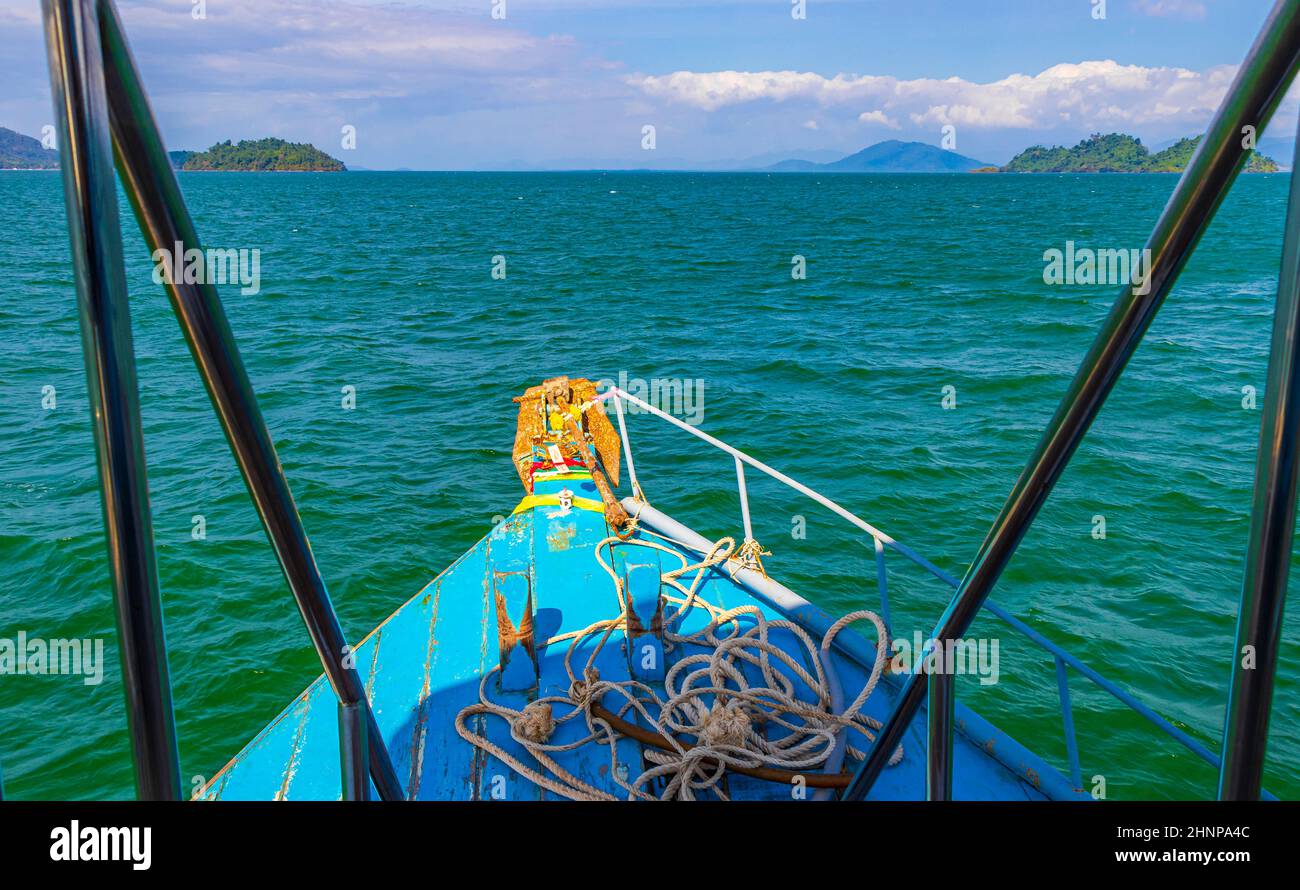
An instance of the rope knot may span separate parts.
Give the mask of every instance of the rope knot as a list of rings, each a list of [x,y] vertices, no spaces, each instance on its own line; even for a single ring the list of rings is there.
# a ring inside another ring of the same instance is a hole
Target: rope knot
[[[720,746],[743,747],[751,727],[751,718],[738,700],[734,700],[727,704],[716,703],[711,711],[707,713],[699,729],[698,738],[702,746],[713,747]]]
[[[765,550],[756,539],[748,538],[737,551],[734,557],[747,567],[760,572],[764,577],[768,577],[760,557],[772,555],[771,551]]]
[[[598,670],[593,667],[589,667],[584,670],[584,680],[574,680],[571,684],[569,690],[569,697],[579,710],[587,710],[594,697],[600,682],[600,676]]]
[[[543,702],[532,702],[526,706],[515,720],[514,726],[520,737],[536,744],[545,744],[550,738],[555,728],[551,704]]]

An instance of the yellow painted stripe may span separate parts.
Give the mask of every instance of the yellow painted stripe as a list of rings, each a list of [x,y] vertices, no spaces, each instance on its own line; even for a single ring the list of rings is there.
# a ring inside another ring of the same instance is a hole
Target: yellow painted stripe
[[[566,472],[557,472],[552,469],[548,469],[538,470],[534,472],[534,479],[547,480],[546,481],[560,479],[567,480],[571,479],[577,481],[589,480],[592,478],[589,472],[583,469],[571,469]]]
[[[557,495],[529,495],[522,500],[512,512],[513,515],[538,507],[547,506],[559,507],[559,499]],[[601,501],[574,496],[572,503],[572,507],[593,512],[604,513],[604,508]]]

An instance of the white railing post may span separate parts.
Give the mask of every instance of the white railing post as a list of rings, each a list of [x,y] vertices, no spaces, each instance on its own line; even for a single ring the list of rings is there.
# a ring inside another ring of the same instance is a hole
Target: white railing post
[[[746,543],[753,540],[751,521],[742,460],[737,455],[735,463],[744,530],[744,539]]]
[[[644,500],[643,494],[636,476],[631,447],[625,423],[623,408],[617,389],[612,389],[612,397],[615,407],[618,424],[627,466],[629,479],[634,497]]]
[[[872,536],[874,545],[878,584],[881,607],[881,618],[887,631],[892,633],[887,587],[887,577],[883,541],[877,536]]]

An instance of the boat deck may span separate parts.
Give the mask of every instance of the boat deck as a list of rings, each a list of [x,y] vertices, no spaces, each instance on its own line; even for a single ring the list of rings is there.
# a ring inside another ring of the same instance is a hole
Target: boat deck
[[[495,593],[503,576],[520,572],[535,598],[535,640],[544,641],[621,614],[616,585],[594,556],[597,543],[613,534],[603,514],[586,500],[597,497],[589,480],[568,480],[577,489],[574,508],[565,512],[553,504],[559,482],[538,482],[534,496],[378,627],[355,648],[356,663],[407,798],[422,800],[543,800],[559,798],[460,737],[454,725],[461,710],[479,701],[480,680],[500,659]],[[335,695],[321,675],[196,795],[202,799],[338,799],[340,795],[339,737]],[[1019,800],[1077,796],[1057,771],[958,704],[953,796],[958,799]],[[565,663],[569,640],[537,647],[538,687],[529,691],[502,691],[499,671],[489,678],[484,690],[493,702],[518,711],[538,696],[565,695],[572,679]],[[872,800],[924,799],[924,711],[908,730],[901,762],[886,769],[870,792]],[[624,799],[629,793],[615,781],[609,747],[594,742],[552,756],[566,770],[597,789]],[[831,652],[846,702],[866,684],[875,641],[857,633],[861,623],[846,630]],[[699,588],[700,597],[723,608],[757,605],[770,620],[788,618],[720,567],[711,569]],[[730,799],[790,799],[798,796],[789,785],[728,772],[722,787]],[[510,734],[506,720],[491,713],[468,717],[467,727],[530,766],[537,762]],[[594,661],[603,680],[624,680],[630,676],[622,632],[614,633]],[[652,765],[643,761],[642,743],[624,736],[617,744],[621,779],[634,778]],[[886,674],[862,710],[879,721],[887,716],[900,679]],[[563,744],[589,735],[581,717],[560,724],[549,744]],[[790,653],[805,653],[788,629],[772,628],[770,639]],[[571,656],[578,677],[600,634],[586,638]],[[682,620],[681,632],[690,633],[709,623],[704,609],[691,609]],[[666,668],[699,648],[681,643],[665,653]],[[861,751],[870,746],[860,733],[850,730],[850,744]],[[617,711],[623,700],[609,694],[606,707]],[[691,564],[701,555],[678,546]],[[662,779],[642,790],[658,795]],[[664,567],[677,567],[669,554]]]

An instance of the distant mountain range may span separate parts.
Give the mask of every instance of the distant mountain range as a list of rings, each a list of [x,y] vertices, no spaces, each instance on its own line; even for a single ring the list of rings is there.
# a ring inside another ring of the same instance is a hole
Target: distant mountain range
[[[0,169],[58,169],[58,151],[44,148],[38,140],[0,126]]]
[[[883,173],[939,173],[966,172],[990,166],[984,163],[955,152],[924,143],[890,140],[875,144],[855,153],[828,163],[819,163],[803,160],[786,160],[761,169],[767,172],[796,173],[818,172],[823,173],[858,172]]]
[[[483,171],[534,172],[585,171],[650,171],[715,172],[754,171],[790,158],[792,152],[787,151],[767,152],[742,158],[727,158],[704,161],[668,155],[658,152],[641,152],[631,157],[562,157],[543,160],[512,159],[479,169]],[[815,149],[798,152],[799,159],[819,162],[836,160],[844,156],[841,151]]]
[[[726,171],[783,173],[947,173],[970,172],[990,173],[1135,172],[1179,172],[1185,168],[1202,136],[1188,137],[1158,144],[1154,152],[1132,135],[1115,133],[1094,135],[1072,147],[1035,145],[1021,152],[1002,168],[923,142],[884,141],[843,157],[826,150],[807,151],[802,158],[782,158],[778,152],[742,160],[698,162],[667,158],[657,160],[655,166],[630,167],[626,161],[602,163],[561,160],[540,166],[520,161],[505,165],[503,169],[528,170],[569,170]],[[343,163],[311,145],[269,138],[218,143],[206,151],[169,151],[174,169],[192,171],[344,171]],[[58,169],[58,152],[44,148],[38,140],[0,126],[0,169]],[[1244,172],[1273,172],[1290,169],[1257,150],[1252,153]],[[1290,162],[1294,153],[1294,142],[1276,137],[1262,140],[1259,147]]]

